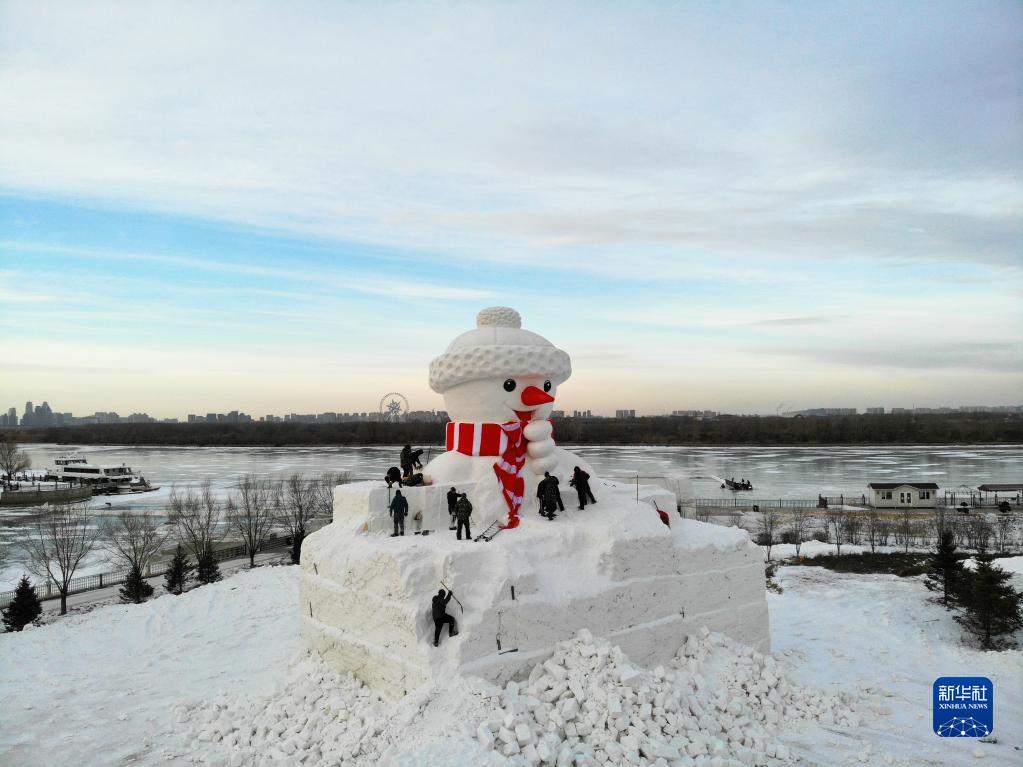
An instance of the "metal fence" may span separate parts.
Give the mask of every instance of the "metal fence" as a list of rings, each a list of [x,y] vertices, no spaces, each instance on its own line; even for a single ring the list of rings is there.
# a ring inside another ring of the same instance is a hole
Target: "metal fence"
[[[692,504],[698,507],[731,508],[751,508],[755,506],[762,508],[820,508],[820,500],[782,499],[714,498],[698,498],[686,502],[686,505]],[[837,503],[839,499],[833,499]],[[829,503],[833,502],[829,498]]]
[[[68,596],[94,590],[120,585],[126,582],[129,570],[119,570],[72,578],[69,585]],[[248,553],[244,544],[214,550],[214,559],[218,562],[248,557]],[[274,534],[258,548],[257,553],[281,550],[290,548],[292,540],[290,535],[278,536]],[[45,586],[36,585],[40,600],[58,599],[60,595],[51,579],[47,579]],[[154,567],[148,565],[144,578],[161,577],[166,569],[168,562]],[[0,608],[4,608],[14,600],[15,590],[0,592]],[[328,523],[330,519],[314,519],[309,526],[310,533]]]

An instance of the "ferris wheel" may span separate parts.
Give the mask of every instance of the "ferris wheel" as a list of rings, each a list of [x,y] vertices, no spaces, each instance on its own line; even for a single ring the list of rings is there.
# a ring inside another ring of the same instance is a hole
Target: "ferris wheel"
[[[403,394],[396,392],[392,392],[383,396],[380,402],[379,411],[384,421],[391,422],[399,422],[405,420],[409,412],[409,406],[407,398]]]

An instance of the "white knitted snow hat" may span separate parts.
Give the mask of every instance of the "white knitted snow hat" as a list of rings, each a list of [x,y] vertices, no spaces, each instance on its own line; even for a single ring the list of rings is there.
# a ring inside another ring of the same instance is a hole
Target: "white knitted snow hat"
[[[541,336],[521,328],[521,317],[516,310],[506,307],[490,307],[480,311],[477,316],[477,327],[457,337],[448,347],[446,352],[433,360],[429,368],[429,382],[432,389],[439,393],[460,384],[475,380],[494,379],[531,375],[544,376],[557,386],[571,376],[571,363],[569,355]]]

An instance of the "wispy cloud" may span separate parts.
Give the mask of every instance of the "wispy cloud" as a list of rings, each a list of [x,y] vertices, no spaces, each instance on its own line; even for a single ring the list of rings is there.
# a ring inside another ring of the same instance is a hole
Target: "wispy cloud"
[[[97,1],[85,7],[15,0],[0,5],[0,262],[0,332],[22,343],[25,366],[0,379],[0,394],[18,400],[45,389],[75,397],[83,389],[182,403],[198,385],[267,406],[301,396],[335,410],[343,396],[371,404],[376,388],[399,388],[437,406],[420,375],[430,357],[470,324],[480,304],[508,303],[522,310],[526,324],[575,352],[579,370],[601,381],[572,380],[568,386],[610,406],[611,391],[636,402],[751,410],[823,391],[884,398],[892,383],[946,402],[964,388],[997,399],[1018,396],[1023,234],[1023,50],[1020,10],[1012,4],[939,1],[929,5],[926,24],[917,5],[882,1],[870,15],[855,4],[738,4],[631,3],[321,4],[254,4],[244,14],[215,4],[157,5]],[[81,349],[116,358],[119,348],[145,353],[147,371],[125,383],[93,372],[83,388],[72,371],[95,363]]]
[[[822,315],[795,317],[787,317],[759,320],[745,323],[746,326],[781,327],[785,327],[814,326],[849,319],[850,315],[839,314],[837,315]]]
[[[928,25],[920,25],[916,9],[896,3],[884,7],[885,35],[857,10],[743,5],[736,15],[685,5],[482,4],[469,13],[455,6],[290,4],[288,8],[254,7],[240,20],[210,5],[160,10],[96,2],[86,10],[34,2],[6,4],[0,39],[6,58],[0,77],[1,176],[8,191],[60,195],[237,222],[255,227],[444,253],[462,261],[562,262],[582,271],[599,265],[580,248],[599,246],[605,270],[615,249],[641,250],[653,243],[741,257],[789,254],[962,259],[1014,263],[1020,233],[1022,141],[1017,130],[1023,74],[1018,14],[1011,6],[940,3]],[[38,54],[60,47],[58,62]]]
[[[396,300],[406,297],[444,300],[471,301],[485,300],[493,296],[492,291],[447,285],[425,281],[414,281],[367,276],[357,271],[319,268],[315,271],[283,267],[276,267],[247,263],[227,262],[201,258],[111,249],[86,248],[34,242],[3,240],[0,244],[0,249],[51,254],[104,261],[121,261],[158,264],[183,268],[189,271],[212,272],[228,275],[269,278],[278,281],[328,286],[335,291],[355,291],[372,295],[388,296]],[[301,294],[263,289],[265,295],[301,297]],[[45,300],[44,293],[35,299],[28,293],[22,300]]]

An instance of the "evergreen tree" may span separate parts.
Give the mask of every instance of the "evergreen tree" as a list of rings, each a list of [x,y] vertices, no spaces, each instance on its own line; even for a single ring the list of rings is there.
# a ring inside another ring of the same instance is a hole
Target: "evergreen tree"
[[[208,548],[203,551],[197,562],[196,573],[196,578],[198,582],[205,584],[212,583],[221,580],[221,575],[217,561],[212,550]]]
[[[16,589],[14,599],[2,612],[3,624],[8,631],[21,631],[25,625],[32,623],[42,612],[41,602],[34,588],[26,576],[23,576]]]
[[[955,618],[960,625],[977,638],[984,649],[997,649],[1003,643],[1002,636],[1023,628],[1023,594],[1010,585],[1011,575],[992,563],[994,557],[981,547],[976,556],[976,568],[972,571],[964,571],[963,583],[959,590],[959,599],[963,612]]]
[[[138,566],[134,566],[130,569],[126,580],[119,591],[121,601],[127,603],[141,603],[153,594],[154,590],[153,586],[144,579],[141,570]]]
[[[292,564],[300,564],[302,546],[305,535],[304,527],[300,526],[293,535],[292,543],[290,551],[290,555]]]
[[[958,589],[963,579],[963,562],[955,557],[956,547],[953,533],[949,531],[943,531],[940,536],[936,549],[929,560],[925,584],[928,589],[932,591],[940,592],[942,604],[947,608],[953,607],[956,603],[958,596]]]
[[[178,595],[182,593],[194,569],[182,545],[178,544],[173,557],[165,574],[165,587],[168,592]]]

